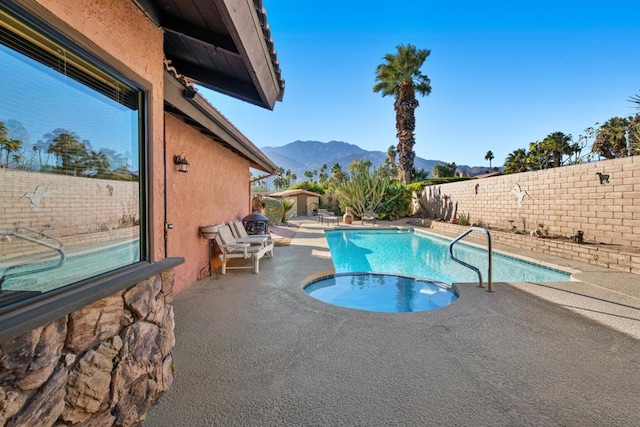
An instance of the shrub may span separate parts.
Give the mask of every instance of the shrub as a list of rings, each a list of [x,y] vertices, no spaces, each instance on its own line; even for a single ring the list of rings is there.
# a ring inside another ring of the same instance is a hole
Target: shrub
[[[263,197],[262,202],[264,205],[264,215],[269,219],[269,225],[275,225],[280,223],[283,217],[284,213],[284,209],[283,204],[281,200],[269,197]]]
[[[320,194],[324,194],[326,192],[325,191],[324,187],[318,184],[312,182],[306,181],[298,183],[297,183],[287,189],[293,190],[294,189],[301,189],[313,192]]]
[[[470,224],[470,215],[463,212],[461,212],[458,216],[459,221],[458,224],[464,226],[469,226]]]

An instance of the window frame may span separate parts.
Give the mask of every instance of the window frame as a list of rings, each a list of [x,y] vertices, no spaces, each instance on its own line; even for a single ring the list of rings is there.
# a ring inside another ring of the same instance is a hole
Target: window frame
[[[151,210],[153,177],[150,166],[152,157],[150,130],[153,118],[150,109],[152,84],[126,68],[121,62],[107,54],[80,34],[76,33],[58,18],[49,16],[42,10],[27,9],[10,0],[0,6],[5,11],[37,32],[57,43],[98,69],[113,76],[122,82],[136,89],[138,96],[138,117],[139,193],[140,238],[139,247],[141,261],[34,296],[20,300],[0,308],[0,343],[41,326],[101,299],[128,288],[139,282],[183,263],[185,258],[166,258],[154,263],[152,250],[153,246],[152,219]]]

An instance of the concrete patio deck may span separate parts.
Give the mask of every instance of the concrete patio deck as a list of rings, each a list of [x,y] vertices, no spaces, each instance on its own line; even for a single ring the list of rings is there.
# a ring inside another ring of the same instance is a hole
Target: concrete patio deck
[[[289,246],[276,247],[275,259],[263,261],[258,276],[247,270],[233,271],[220,278],[200,280],[175,297],[176,337],[175,358],[176,372],[174,385],[151,410],[144,426],[303,426],[310,425],[355,426],[401,425],[416,426],[571,426],[640,426],[640,276],[562,261],[563,265],[584,271],[574,276],[582,281],[558,284],[494,284],[496,292],[489,293],[472,284],[460,284],[461,296],[455,304],[444,309],[414,313],[373,313],[335,307],[309,297],[300,286],[306,277],[333,268],[320,224],[301,220]]]

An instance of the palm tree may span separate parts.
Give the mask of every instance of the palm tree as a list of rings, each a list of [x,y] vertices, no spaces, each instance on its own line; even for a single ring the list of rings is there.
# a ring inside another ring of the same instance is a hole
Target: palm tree
[[[549,142],[541,141],[529,142],[529,150],[526,154],[526,162],[529,170],[539,170],[546,169],[551,167],[551,157],[552,155],[549,146],[550,146]]]
[[[489,161],[490,167],[490,169],[492,169],[492,165],[491,163],[492,161],[495,157],[492,151],[488,151],[485,156],[484,159]]]
[[[394,165],[396,161],[396,157],[397,153],[396,147],[394,145],[390,145],[387,151],[387,156],[386,160],[389,164],[390,165]]]
[[[564,155],[572,156],[573,152],[571,143],[572,141],[572,135],[566,135],[562,132],[555,132],[548,135],[543,141],[547,146],[552,156],[553,164],[554,167],[559,167],[563,164],[562,159]]]
[[[597,135],[592,146],[592,152],[600,156],[610,159],[628,156],[627,147],[627,142],[626,133],[631,121],[629,118],[613,117],[603,124],[597,132]]]
[[[419,168],[421,169],[415,169],[412,175],[413,182],[421,182],[427,179],[430,173],[430,171],[424,168]]]
[[[86,145],[83,144],[78,136],[74,132],[64,129],[59,128],[44,136],[46,140],[51,142],[47,152],[55,155],[61,161],[61,170],[68,174],[77,173],[77,163],[87,154]]]
[[[640,93],[636,95],[630,97],[629,101],[634,103],[636,104],[636,108],[640,110]]]
[[[414,111],[419,104],[415,97],[416,92],[423,96],[431,93],[430,79],[419,71],[430,54],[430,50],[418,49],[411,44],[405,45],[397,45],[397,54],[388,54],[384,56],[385,63],[378,65],[376,69],[376,83],[373,88],[373,92],[381,92],[382,96],[395,95],[394,107],[396,114],[396,126],[398,141],[397,151],[399,180],[406,184],[411,183],[411,176],[414,166],[415,155],[413,148],[415,141],[414,135],[415,125],[415,116]]]
[[[339,163],[334,163],[330,170],[331,172],[331,180],[333,185],[337,185],[337,184],[346,180],[347,179],[347,175],[342,169],[342,168]]]
[[[524,172],[528,170],[527,159],[528,156],[526,150],[522,148],[515,150],[507,156],[504,166],[504,173],[513,173]]]
[[[9,145],[10,141],[8,134],[8,131],[4,123],[5,122],[0,121],[0,150],[5,150],[8,145]],[[11,151],[7,150],[7,166],[8,164],[8,160],[10,152]]]
[[[328,179],[327,169],[327,165],[326,164],[322,164],[320,170],[320,172],[318,176],[318,180],[320,184],[324,184]]]

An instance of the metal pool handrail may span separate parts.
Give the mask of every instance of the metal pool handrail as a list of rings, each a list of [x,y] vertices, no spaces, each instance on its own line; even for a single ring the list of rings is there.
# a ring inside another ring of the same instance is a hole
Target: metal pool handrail
[[[62,247],[64,242],[44,232],[27,227],[20,226],[15,228],[15,230],[0,230],[0,236],[14,237],[49,248],[59,253],[60,259],[56,265],[50,266],[40,267],[16,273],[9,273],[10,270],[27,265],[32,263],[25,263],[11,266],[6,269],[4,274],[0,277],[0,289],[5,279],[9,276],[15,277],[53,269],[60,267],[65,262],[65,253]],[[34,238],[24,234],[25,231],[36,234],[40,237],[55,241],[59,246]]]
[[[483,288],[482,274],[478,268],[463,261],[457,258],[453,254],[453,246],[459,241],[469,234],[475,231],[484,233],[487,237],[488,266],[487,281],[488,286],[487,289],[488,292],[493,292],[492,285],[492,251],[491,236],[488,230],[480,227],[471,227],[457,237],[449,244],[448,248],[451,259],[456,262],[476,272],[479,278],[479,287]]]

